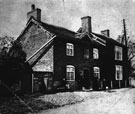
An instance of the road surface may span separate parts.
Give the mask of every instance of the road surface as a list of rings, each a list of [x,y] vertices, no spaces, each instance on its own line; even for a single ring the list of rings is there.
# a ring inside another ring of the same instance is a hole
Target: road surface
[[[109,93],[110,95],[106,97],[103,97],[95,99],[87,99],[83,102],[77,104],[71,105],[66,106],[54,109],[46,110],[39,113],[37,114],[135,114],[135,88],[131,89],[126,88],[124,91],[116,90],[118,91]]]

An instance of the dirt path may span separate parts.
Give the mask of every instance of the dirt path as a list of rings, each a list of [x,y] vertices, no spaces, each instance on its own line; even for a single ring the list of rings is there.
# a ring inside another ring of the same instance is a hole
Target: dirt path
[[[120,100],[111,110],[110,109],[108,114],[135,114],[135,89],[130,89]]]
[[[114,93],[110,93],[111,95],[107,97],[95,99],[91,99],[87,100],[86,101],[81,103],[68,106],[61,107],[61,108],[46,110],[47,111],[43,111],[40,113],[37,114],[135,114],[135,89],[130,89],[128,90],[127,90],[123,92],[119,91]]]

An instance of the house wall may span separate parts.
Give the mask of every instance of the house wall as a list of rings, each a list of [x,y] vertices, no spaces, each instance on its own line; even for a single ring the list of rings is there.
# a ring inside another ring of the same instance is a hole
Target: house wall
[[[116,60],[115,59],[115,53],[114,46],[117,44],[109,43],[108,44],[106,48],[106,53],[105,62],[106,60],[105,65],[105,71],[107,71],[105,74],[105,79],[107,80],[106,84],[107,82],[107,87],[108,85],[111,89],[111,86],[113,87],[114,88],[125,87],[125,85],[128,85],[128,77],[127,62],[126,47],[122,46],[123,50],[123,59],[122,61]],[[123,80],[120,81],[116,80],[115,71],[116,73],[115,65],[121,65],[123,68]],[[111,84],[111,80],[112,81],[112,85]],[[122,45],[117,45],[120,46]]]
[[[52,86],[53,82],[52,77],[52,72],[48,72],[38,71],[34,71],[33,74],[34,74],[33,85],[33,92],[35,93],[36,92],[47,93],[51,91],[52,91]]]
[[[79,61],[81,58],[80,50],[79,50],[78,46],[74,41],[70,40],[69,41],[61,38],[55,40],[54,49],[54,88],[57,88],[61,86],[65,86],[65,82],[64,84],[65,81],[64,81],[66,77],[66,65],[71,65],[75,66],[75,71],[76,79],[79,77],[77,77],[78,71],[76,69],[77,69],[79,62]],[[66,53],[66,43],[73,43],[74,45],[74,56],[67,56]],[[69,82],[71,86],[76,86],[77,86],[77,82],[75,81],[71,82]],[[67,81],[66,83],[68,83]],[[74,87],[76,88],[78,87]]]
[[[22,45],[23,51],[25,51],[27,56],[26,60],[27,59],[31,56],[44,44],[48,41],[51,37],[49,33],[43,30],[38,26],[32,23],[21,37],[21,39],[19,40]],[[43,57],[39,60],[38,61],[32,68],[34,72],[39,72],[39,74],[41,74],[40,71],[45,72],[43,73],[48,72],[53,72],[53,46],[52,46]],[[25,78],[23,81],[22,79],[22,87],[24,88],[28,88],[29,86],[29,89],[27,90],[31,91],[32,89],[32,80],[33,82],[32,76],[28,78],[26,82]],[[44,78],[44,75],[43,76]]]
[[[21,37],[20,41],[19,41],[22,45],[23,46],[23,50],[26,52],[27,56],[28,59],[32,54],[33,54],[44,44],[51,38],[50,33],[47,32],[42,29],[37,25],[33,23],[30,23],[32,24],[28,26],[31,26],[27,28],[29,29],[25,30],[25,32]]]
[[[93,60],[93,47],[92,43],[87,43],[83,41],[84,42],[69,39],[61,38],[57,39],[55,39],[54,52],[54,88],[57,88],[61,86],[64,86],[64,84],[69,84],[70,88],[70,89],[75,90],[80,88],[83,82],[82,83],[82,78],[80,74],[80,70],[81,71],[85,69],[88,69],[89,71],[88,78],[90,84],[90,81],[93,81],[93,67],[95,66],[99,66],[101,70],[103,70],[100,64],[100,63],[104,63],[99,59],[101,59],[103,54],[101,54],[101,58],[96,60]],[[75,68],[75,81],[65,81],[66,75],[66,65],[73,65]],[[74,56],[67,56],[66,53],[66,43],[70,43],[74,44]],[[84,49],[89,49],[89,59],[84,59]],[[102,48],[97,46],[96,48],[98,48],[100,53],[102,53],[104,48]],[[101,77],[103,77],[103,75],[105,74],[101,73]],[[87,85],[90,86],[91,86],[91,84]]]
[[[55,40],[54,49],[54,88],[60,87],[61,86],[65,86],[64,83],[64,81],[66,77],[66,65],[68,64],[72,65],[76,67],[76,65],[77,57],[75,60],[75,56],[71,56],[67,57],[66,54],[66,42],[75,44],[76,43],[71,40],[67,41],[69,40],[65,40],[65,38],[61,39],[63,38],[60,38]],[[77,48],[75,48],[76,46],[74,45],[75,50]],[[76,55],[75,52],[74,54]]]
[[[119,86],[119,82],[115,80],[115,65],[119,65],[123,66],[123,72],[124,76],[123,77],[123,81],[121,81],[121,87],[124,87],[125,81],[127,78],[126,57],[125,52],[126,48],[122,50],[124,54],[123,57],[123,61],[115,61],[114,58],[115,55],[114,50],[114,44],[109,42],[108,44],[107,42],[107,46],[96,45],[88,41],[82,40],[84,41],[76,40],[73,38],[67,38],[63,36],[64,37],[58,37],[54,40],[54,44],[42,58],[34,65],[33,70],[36,71],[42,71],[46,72],[48,71],[53,73],[53,85],[54,89],[69,84],[71,90],[75,90],[80,88],[82,83],[82,78],[80,72],[81,71],[85,69],[89,69],[89,73],[88,75],[90,80],[88,81],[92,81],[94,80],[93,73],[93,67],[96,66],[100,68],[100,81],[98,86],[102,86],[101,85],[101,81],[102,83],[105,78],[106,84],[106,85],[110,87],[111,89],[111,80],[113,85],[115,87],[114,85]],[[29,57],[36,51],[46,42],[50,39],[50,35],[49,33],[44,31],[36,25],[32,24],[31,26],[25,33],[22,37],[21,43],[23,44],[23,49],[27,54],[27,58]],[[66,65],[73,65],[75,68],[75,81],[65,81],[66,75]],[[66,43],[70,43],[74,44],[74,56],[67,56],[66,53]],[[99,59],[94,60],[93,57],[93,48],[95,48],[99,49]],[[84,59],[84,49],[87,49],[85,48],[89,48],[90,52],[90,56],[89,59]],[[98,85],[91,85],[93,86],[97,86]],[[85,43],[88,42],[90,43]],[[88,85],[89,86],[92,84]]]
[[[93,82],[92,89],[97,90],[99,90],[99,88],[103,89],[103,83],[100,83],[104,81],[102,80],[105,79],[107,74],[107,71],[105,66],[106,56],[106,47],[101,45],[94,45],[93,43],[93,48],[91,49],[96,48],[98,49],[98,54],[99,58],[97,59],[92,59],[90,63],[92,67],[91,68],[91,73],[93,78],[92,81],[93,81],[92,84]],[[100,78],[94,77],[94,67],[99,67],[100,71]],[[93,55],[93,50],[92,53]]]
[[[104,60],[105,64],[105,71],[108,71],[104,74],[106,74],[105,78],[108,80],[112,80],[114,76],[114,48],[113,44],[109,43],[111,44],[108,43],[106,47],[106,55],[104,56],[106,56]]]
[[[53,67],[54,69],[53,64],[54,66],[53,57],[53,48],[54,50],[53,46],[46,52],[48,53],[44,54],[42,58],[37,61],[37,62],[33,67],[33,71],[37,71],[48,72],[53,72]]]

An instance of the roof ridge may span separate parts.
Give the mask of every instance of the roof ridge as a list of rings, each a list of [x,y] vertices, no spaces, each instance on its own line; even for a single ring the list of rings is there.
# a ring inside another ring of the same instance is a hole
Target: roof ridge
[[[42,22],[44,21],[40,21],[36,20],[42,24],[49,25],[47,26],[52,26],[58,28],[66,30],[73,33],[77,33],[76,32],[68,29],[61,26],[56,25],[48,23]]]

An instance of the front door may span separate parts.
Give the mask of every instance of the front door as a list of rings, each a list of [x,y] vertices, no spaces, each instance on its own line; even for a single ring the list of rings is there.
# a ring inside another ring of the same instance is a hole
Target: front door
[[[89,69],[84,69],[83,73],[84,71],[84,74],[83,85],[86,89],[90,89],[90,73]]]

